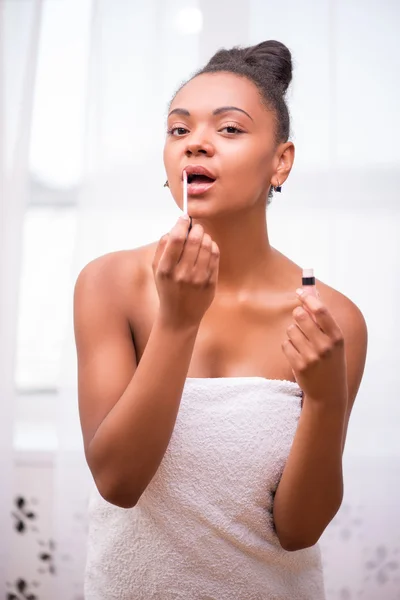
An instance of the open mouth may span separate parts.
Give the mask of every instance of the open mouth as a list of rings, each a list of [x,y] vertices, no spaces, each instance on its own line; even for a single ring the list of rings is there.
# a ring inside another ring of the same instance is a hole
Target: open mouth
[[[216,180],[203,174],[199,174],[191,173],[193,174],[188,174],[187,180],[189,185],[190,184],[195,183],[201,184],[205,184],[212,183]]]
[[[214,185],[216,180],[212,177],[202,174],[197,174],[196,172],[188,174],[188,184],[187,188],[189,197],[195,197],[193,196],[203,197]]]

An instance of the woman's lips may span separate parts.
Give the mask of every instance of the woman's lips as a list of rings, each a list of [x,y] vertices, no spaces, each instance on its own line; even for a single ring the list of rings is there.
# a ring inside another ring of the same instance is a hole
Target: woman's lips
[[[212,187],[215,184],[216,180],[207,182],[201,181],[194,181],[190,183],[188,183],[187,188],[188,192],[188,196],[198,196],[203,194],[209,191]]]

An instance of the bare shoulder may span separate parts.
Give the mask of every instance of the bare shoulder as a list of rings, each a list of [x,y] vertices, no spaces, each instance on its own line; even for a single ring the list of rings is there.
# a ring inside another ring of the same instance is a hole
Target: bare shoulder
[[[134,289],[138,292],[146,280],[155,250],[157,243],[153,243],[148,245],[126,250],[119,250],[102,255],[93,259],[82,268],[77,278],[75,285],[75,291],[83,288],[87,291],[103,291],[109,299],[113,298],[122,308],[128,293]]]
[[[317,282],[320,298],[340,328],[345,348],[349,397],[348,404],[348,411],[346,423],[346,429],[351,410],[359,389],[363,375],[366,361],[368,338],[367,326],[363,314],[357,305],[345,295],[325,284]]]
[[[75,283],[74,298],[74,327],[78,366],[78,389],[79,409],[84,442],[90,466],[89,446],[100,424],[121,396],[134,374],[137,364],[137,350],[133,336],[134,315],[140,314],[143,297],[142,291],[145,279],[145,257],[147,250],[140,248],[131,250],[117,251],[100,256],[91,261],[81,270]]]
[[[120,250],[112,252],[96,257],[86,264],[79,273],[78,280],[87,279],[106,281],[112,280],[114,283],[121,279],[126,277],[131,274],[136,275],[140,275],[141,256],[143,252],[143,247],[126,250]]]
[[[366,342],[367,336],[367,327],[365,319],[359,307],[347,296],[323,282],[317,281],[317,285],[321,300],[325,305],[337,322],[342,331],[345,338],[349,338],[357,337],[360,342]]]

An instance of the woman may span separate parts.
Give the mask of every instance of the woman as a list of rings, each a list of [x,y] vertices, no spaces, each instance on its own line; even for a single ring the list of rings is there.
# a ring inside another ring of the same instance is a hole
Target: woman
[[[169,189],[181,209],[183,171],[188,173],[188,212],[192,221],[182,218],[157,243],[100,257],[83,268],[75,287],[74,307],[81,423],[87,460],[95,482],[89,510],[89,539],[85,583],[85,600],[138,599],[320,600],[325,597],[318,539],[339,509],[343,495],[342,458],[349,417],[363,373],[367,342],[366,324],[359,310],[347,297],[318,281],[319,298],[298,290],[302,269],[269,245],[265,210],[274,190],[286,183],[294,161],[294,145],[288,140],[290,126],[285,94],[292,77],[291,53],[283,44],[270,40],[253,47],[220,51],[172,98],[164,157]]]

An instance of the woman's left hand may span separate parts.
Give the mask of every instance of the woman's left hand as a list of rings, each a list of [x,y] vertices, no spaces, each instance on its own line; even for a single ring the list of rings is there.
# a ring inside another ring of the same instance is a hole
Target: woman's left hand
[[[307,401],[328,404],[347,403],[347,376],[345,350],[343,334],[337,323],[321,300],[299,288],[296,292],[302,305],[294,309],[293,314],[295,322],[288,327],[287,332],[288,339],[283,342],[282,348],[291,366],[297,382],[303,391]]]

